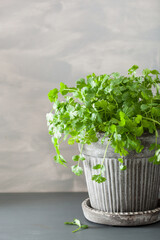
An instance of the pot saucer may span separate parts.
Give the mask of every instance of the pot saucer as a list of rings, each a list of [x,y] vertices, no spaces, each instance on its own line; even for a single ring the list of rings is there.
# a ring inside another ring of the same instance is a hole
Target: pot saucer
[[[117,226],[134,226],[151,224],[156,222],[160,221],[160,198],[158,202],[158,207],[155,209],[146,211],[134,212],[123,212],[125,213],[120,212],[114,213],[110,213],[99,210],[97,210],[91,207],[89,197],[82,202],[82,208],[85,218],[90,221],[95,223],[108,225]]]

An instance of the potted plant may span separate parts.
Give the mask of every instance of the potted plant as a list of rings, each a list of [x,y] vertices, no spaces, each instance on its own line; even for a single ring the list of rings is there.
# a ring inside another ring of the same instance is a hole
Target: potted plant
[[[48,95],[50,101],[53,102],[53,107],[50,113],[46,114],[48,129],[56,151],[54,158],[55,162],[66,166],[67,162],[60,152],[59,146],[62,141],[68,140],[68,144],[71,145],[77,142],[81,153],[72,157],[72,159],[75,163],[71,168],[72,172],[78,176],[83,174],[82,161],[84,167],[89,197],[82,205],[83,210],[86,218],[94,222],[115,225],[138,225],[147,224],[158,221],[158,217],[160,210],[158,201],[158,197],[160,180],[160,140],[159,136],[160,122],[160,115],[159,72],[155,70],[144,69],[141,76],[136,76],[137,65],[133,65],[128,71],[128,76],[123,76],[116,72],[109,74],[105,74],[98,76],[94,74],[87,76],[86,81],[83,77],[77,81],[75,87],[69,87],[61,81],[59,90],[56,88],[50,91]],[[60,92],[64,99],[60,101],[57,97]]]

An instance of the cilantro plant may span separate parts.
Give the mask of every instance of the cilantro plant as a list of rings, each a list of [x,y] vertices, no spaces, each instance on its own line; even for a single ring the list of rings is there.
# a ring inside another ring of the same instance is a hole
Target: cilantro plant
[[[115,152],[119,154],[120,169],[125,171],[126,167],[123,162],[123,158],[132,150],[133,150],[140,154],[144,147],[139,138],[144,133],[155,134],[155,143],[150,145],[150,149],[155,151],[155,155],[148,160],[154,164],[160,164],[160,146],[157,142],[158,130],[160,127],[160,102],[159,85],[160,81],[159,77],[160,73],[156,70],[144,69],[141,76],[136,76],[137,65],[133,65],[128,71],[128,76],[123,76],[117,72],[97,76],[93,73],[92,75],[88,75],[86,79],[82,78],[77,81],[75,87],[69,87],[61,81],[59,90],[56,88],[50,91],[48,95],[50,101],[53,102],[53,107],[50,113],[46,114],[48,129],[57,154],[54,157],[55,162],[66,166],[66,161],[60,152],[60,143],[63,141],[68,140],[68,144],[80,143],[81,149],[80,154],[72,157],[72,160],[76,163],[71,168],[74,173],[79,176],[84,172],[80,164],[85,159],[82,153],[83,151],[83,145],[98,141],[98,133],[103,131],[104,135],[102,143],[106,137],[108,141],[102,162],[93,167],[96,173],[92,176],[92,180],[100,183],[106,180],[103,176],[105,169],[103,164],[106,156],[109,143],[114,148]],[[64,100],[59,101],[58,97],[59,93],[63,96]],[[155,90],[155,94],[153,94],[153,87]],[[100,173],[96,174],[97,169]]]
[[[80,221],[81,220],[79,220],[75,218],[73,221],[74,222],[64,222],[65,225],[76,225],[79,227],[73,231],[71,232],[74,233],[82,229],[87,229],[88,227],[88,225],[82,225]]]

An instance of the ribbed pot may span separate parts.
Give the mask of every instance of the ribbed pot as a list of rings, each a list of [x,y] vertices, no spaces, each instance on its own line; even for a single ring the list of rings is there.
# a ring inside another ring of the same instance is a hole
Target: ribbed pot
[[[158,197],[160,181],[160,165],[155,165],[149,162],[148,158],[154,155],[154,151],[149,151],[150,144],[155,142],[155,135],[150,135],[144,134],[140,139],[144,147],[143,151],[137,154],[135,151],[131,151],[129,155],[124,159],[124,163],[127,167],[127,169],[123,171],[119,168],[120,165],[118,161],[119,155],[115,153],[113,148],[109,146],[105,160],[104,164],[106,170],[104,174],[107,180],[103,183],[97,183],[91,180],[93,174],[98,174],[100,170],[93,170],[93,166],[102,162],[103,157],[107,142],[107,138],[102,146],[101,141],[103,134],[100,134],[99,141],[90,145],[84,145],[83,150],[83,154],[86,159],[87,160],[83,161],[87,185],[91,206],[95,209],[101,210],[109,213],[113,212],[132,212],[145,211],[155,209],[158,205]]]

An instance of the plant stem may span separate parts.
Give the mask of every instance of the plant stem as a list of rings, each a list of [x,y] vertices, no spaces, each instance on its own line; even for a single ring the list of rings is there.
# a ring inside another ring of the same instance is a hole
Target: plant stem
[[[84,144],[82,144],[80,152],[80,156],[82,153]]]
[[[82,152],[84,144],[82,144],[80,151],[80,157],[82,154]],[[80,159],[79,161],[78,159],[78,167],[79,165]]]
[[[81,226],[78,228],[71,232],[74,233],[81,229]]]
[[[59,143],[59,145],[63,142],[65,137],[63,137]]]
[[[76,89],[66,88],[67,89],[63,89],[63,91],[68,91],[69,90],[76,91]]]
[[[148,120],[149,120],[158,124],[159,126],[160,124],[158,121],[157,121],[151,118],[145,117],[141,117]]]
[[[54,108],[52,106],[52,111],[51,109],[50,114],[52,112]]]
[[[103,159],[101,165],[102,166],[103,166],[105,158],[109,145],[110,142],[112,138],[113,133],[108,141],[104,154]],[[102,169],[101,171],[100,175],[102,173]]]
[[[106,109],[105,112],[105,120],[107,118],[106,113]]]
[[[156,151],[157,149],[157,142],[158,132],[156,128],[155,133],[155,139]]]

